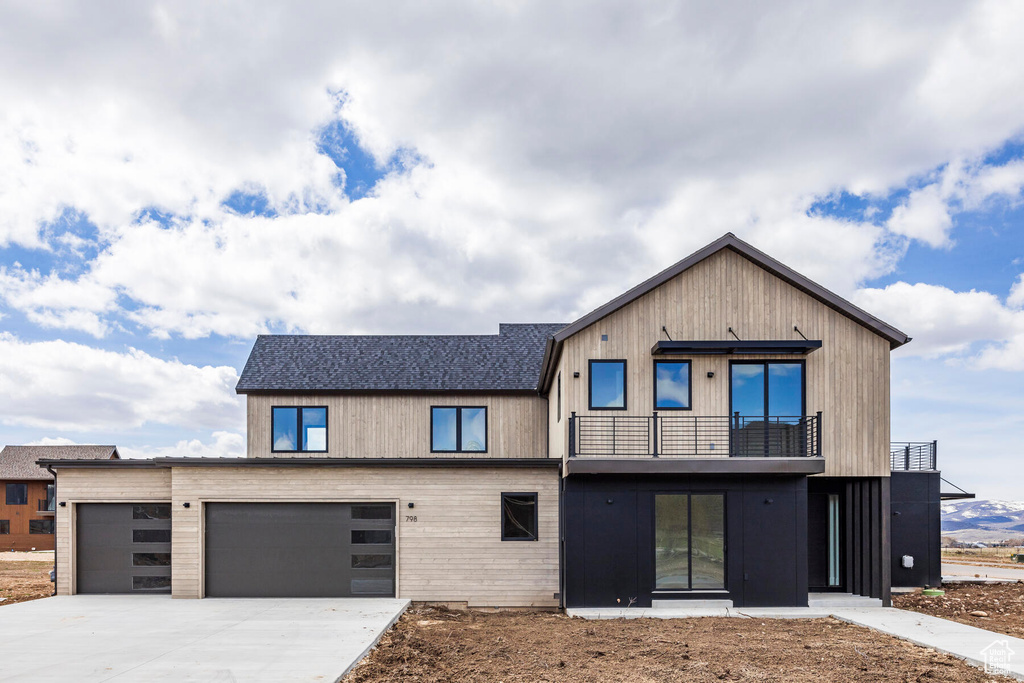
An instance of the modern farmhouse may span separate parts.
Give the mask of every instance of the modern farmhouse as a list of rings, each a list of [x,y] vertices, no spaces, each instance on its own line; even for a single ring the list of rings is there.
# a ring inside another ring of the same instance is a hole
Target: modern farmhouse
[[[726,600],[737,606],[801,606],[812,592],[837,591],[889,601],[890,578],[889,351],[910,341],[906,335],[729,234],[571,324],[502,324],[496,336],[259,336],[236,388],[247,400],[247,457],[43,462],[58,471],[56,499],[58,593],[170,591],[175,597],[238,596],[395,596],[416,600],[499,607],[647,606],[681,600]]]

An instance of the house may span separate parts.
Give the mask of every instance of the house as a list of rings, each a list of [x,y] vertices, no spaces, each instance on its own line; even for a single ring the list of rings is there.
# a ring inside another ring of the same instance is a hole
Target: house
[[[839,591],[889,602],[890,569],[889,351],[909,342],[908,336],[729,234],[571,324],[502,324],[497,335],[419,336],[259,336],[236,388],[247,402],[246,458],[165,458],[113,461],[42,461],[58,471],[58,593],[168,591],[180,598],[243,596],[395,596],[419,601],[493,607],[651,606],[689,600],[729,601],[736,606],[801,606],[813,591]]]
[[[19,446],[9,445],[0,450],[0,490],[3,496],[0,500],[0,551],[54,550],[54,475],[37,465],[36,461],[41,459],[56,460],[115,459],[119,457],[115,446]]]

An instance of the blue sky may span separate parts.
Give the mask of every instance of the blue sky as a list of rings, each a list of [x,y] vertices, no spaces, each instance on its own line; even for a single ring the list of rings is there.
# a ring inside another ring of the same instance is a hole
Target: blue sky
[[[572,320],[729,230],[912,335],[914,342],[893,355],[893,439],[938,439],[945,476],[987,498],[1019,498],[1024,366],[1024,47],[1018,37],[1023,11],[1014,3],[775,3],[736,14],[727,6],[665,1],[642,7],[617,2],[583,12],[569,4],[405,6],[402,10],[314,3],[286,17],[257,4],[244,20],[205,3],[137,3],[99,14],[82,2],[0,9],[0,442],[115,442],[131,455],[235,455],[244,452],[244,414],[233,387],[255,335],[264,332],[355,333],[494,333],[499,322]]]

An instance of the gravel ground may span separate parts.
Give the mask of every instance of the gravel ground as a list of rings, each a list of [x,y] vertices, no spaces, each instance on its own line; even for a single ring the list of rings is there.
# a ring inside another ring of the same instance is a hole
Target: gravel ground
[[[415,608],[407,612],[370,655],[345,679],[345,683],[390,681],[427,682],[454,681],[565,681],[569,682],[756,681],[951,681],[955,682],[1009,680],[991,676],[955,658],[862,628],[830,619],[798,620],[768,620],[728,618],[652,619],[588,621],[549,613],[500,613],[458,612],[432,608]]]

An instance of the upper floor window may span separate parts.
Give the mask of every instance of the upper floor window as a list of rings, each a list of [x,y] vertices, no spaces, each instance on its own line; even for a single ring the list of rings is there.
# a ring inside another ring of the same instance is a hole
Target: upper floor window
[[[626,409],[626,360],[589,360],[589,406],[591,410],[620,409]]]
[[[9,520],[0,520],[0,535],[5,535],[10,534],[10,524]]]
[[[272,407],[272,452],[327,452],[327,407]]]
[[[654,361],[654,403],[655,409],[682,410],[689,410],[691,406],[690,361]]]
[[[21,483],[8,483],[6,486],[6,505],[26,505],[28,501],[27,484]]]
[[[487,452],[487,407],[431,407],[431,452]]]

